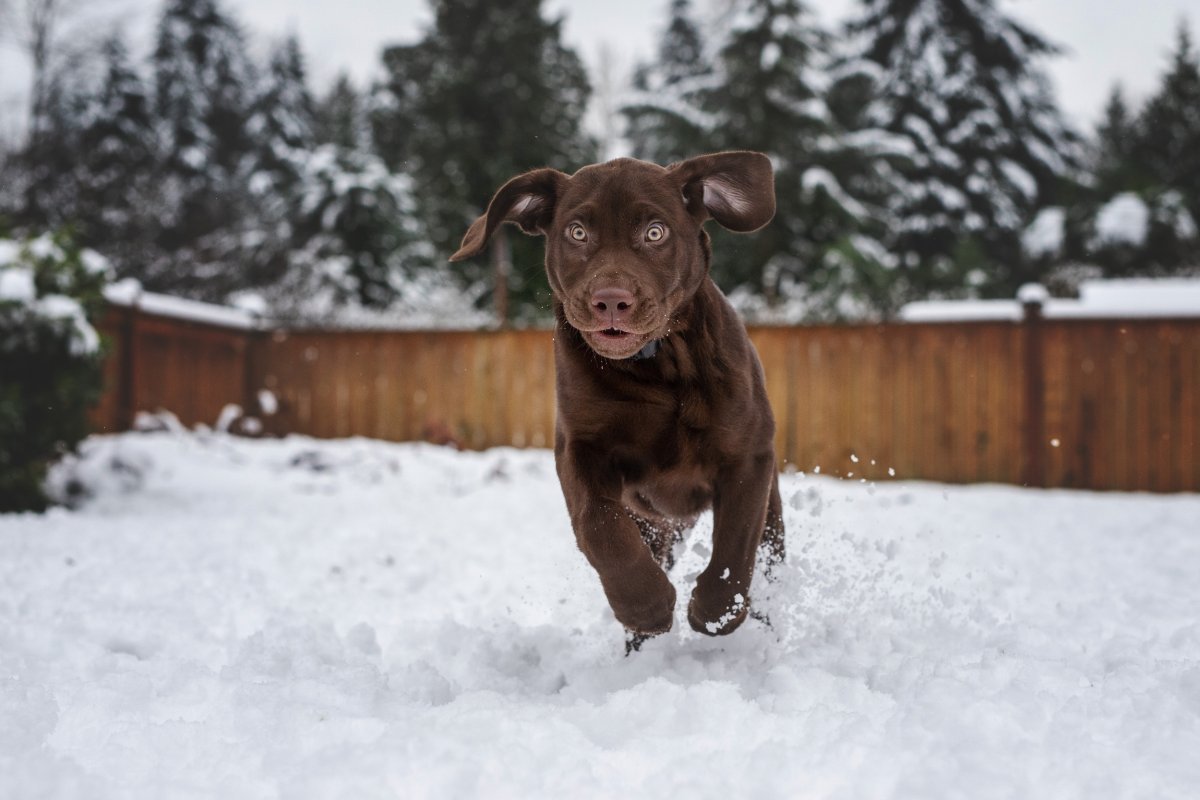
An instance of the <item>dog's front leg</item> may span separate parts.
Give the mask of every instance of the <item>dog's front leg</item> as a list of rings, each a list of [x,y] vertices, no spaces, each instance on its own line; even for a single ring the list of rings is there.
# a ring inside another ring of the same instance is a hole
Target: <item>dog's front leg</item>
[[[642,635],[654,635],[668,631],[672,625],[676,594],[675,589],[643,540],[637,525],[620,501],[621,487],[620,477],[595,466],[594,456],[582,454],[569,447],[560,452],[556,461],[560,479],[578,546],[598,574],[604,591],[616,618],[629,630]]]
[[[709,635],[726,635],[739,627],[751,609],[749,591],[757,552],[764,530],[775,465],[773,452],[746,456],[725,465],[718,472],[713,503],[714,526],[712,555],[709,564],[698,577],[688,609],[689,624],[697,631]]]

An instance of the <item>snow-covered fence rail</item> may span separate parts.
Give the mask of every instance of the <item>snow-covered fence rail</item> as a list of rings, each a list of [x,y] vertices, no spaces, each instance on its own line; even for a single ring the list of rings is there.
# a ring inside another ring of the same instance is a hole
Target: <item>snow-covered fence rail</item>
[[[793,468],[860,479],[915,478],[954,482],[991,482],[1118,490],[1200,491],[1200,318],[1116,319],[1046,318],[1036,314],[1015,320],[837,326],[754,327],[750,332],[762,358],[778,422],[778,455]],[[186,424],[214,422],[224,404],[235,403],[256,414],[261,390],[269,391],[273,414],[262,419],[269,434],[304,433],[320,437],[367,436],[386,439],[451,441],[472,448],[506,445],[547,447],[553,445],[554,403],[551,331],[286,331],[225,324],[216,319],[173,319],[163,311],[116,308],[103,328],[117,344],[109,365],[110,391],[94,417],[101,429],[128,427],[135,410],[170,409]]]

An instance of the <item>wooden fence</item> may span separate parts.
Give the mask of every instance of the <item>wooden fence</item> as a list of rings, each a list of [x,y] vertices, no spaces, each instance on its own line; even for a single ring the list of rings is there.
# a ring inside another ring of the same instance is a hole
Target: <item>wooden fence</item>
[[[777,451],[782,463],[797,469],[871,480],[895,478],[1118,490],[1199,491],[1200,475],[1200,319],[1130,320],[1047,320],[1034,313],[1023,322],[910,323],[860,326],[756,327],[750,331],[763,363],[778,424]],[[239,403],[251,414],[259,413],[258,391],[269,390],[278,401],[277,413],[263,418],[268,434],[303,433],[321,437],[366,436],[392,440],[453,441],[475,449],[501,445],[548,447],[553,443],[554,400],[551,332],[249,331],[178,320],[116,307],[102,326],[115,345],[108,367],[109,390],[93,416],[97,429],[126,429],[137,410],[169,409],[186,424],[213,423],[226,403]]]

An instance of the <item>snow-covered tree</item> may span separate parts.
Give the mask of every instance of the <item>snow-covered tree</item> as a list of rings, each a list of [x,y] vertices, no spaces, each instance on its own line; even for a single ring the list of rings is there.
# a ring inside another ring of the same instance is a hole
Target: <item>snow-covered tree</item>
[[[1134,160],[1134,150],[1137,145],[1137,129],[1135,115],[1130,109],[1121,86],[1117,84],[1112,89],[1106,103],[1101,121],[1096,129],[1090,166],[1098,191],[1109,193],[1129,188],[1144,180]]]
[[[316,102],[314,135],[318,144],[330,144],[347,151],[364,151],[369,149],[370,137],[363,99],[347,74],[340,74],[327,93]]]
[[[842,69],[872,76],[874,96],[865,114],[870,126],[908,140],[910,152],[906,165],[889,176],[893,184],[885,199],[895,227],[887,247],[900,257],[900,273],[916,295],[975,286],[1006,294],[1031,275],[1020,274],[1018,236],[1038,208],[1053,202],[1060,179],[1073,169],[1078,140],[1062,118],[1040,64],[1058,50],[1039,34],[999,12],[995,0],[861,0],[858,14],[847,26],[850,54]]]
[[[1170,69],[1164,76],[1161,87],[1148,101],[1138,120],[1138,139],[1134,155],[1157,186],[1164,190],[1177,192],[1193,218],[1200,221],[1200,55],[1195,51],[1187,25],[1181,22]]]
[[[166,256],[148,267],[142,278],[148,286],[217,300],[244,283],[237,254],[261,233],[253,229],[252,203],[243,181],[243,166],[252,146],[247,127],[253,96],[252,70],[239,27],[215,0],[168,0],[159,25],[153,59],[156,115],[159,121],[162,150],[159,179],[164,198],[158,214],[159,242]]]
[[[581,60],[561,41],[561,21],[544,18],[541,0],[521,0],[500,4],[487,0],[437,0],[433,4],[434,23],[418,44],[390,48],[384,52],[385,82],[375,90],[372,126],[377,149],[392,169],[402,169],[414,179],[416,206],[427,236],[439,252],[448,255],[456,249],[469,223],[483,210],[495,190],[515,174],[544,165],[571,172],[594,159],[594,145],[581,128],[590,88]],[[548,297],[538,244],[522,237],[511,242],[504,231],[490,241],[499,317],[505,317],[505,293],[510,286],[518,304],[528,307],[544,306]],[[455,269],[469,281],[483,277],[482,265],[462,264]]]
[[[74,178],[76,185],[76,206],[73,220],[82,243],[106,253],[123,272],[129,272],[132,264],[141,263],[153,258],[144,221],[159,198],[155,190],[154,166],[158,151],[152,104],[148,86],[132,63],[124,39],[114,35],[105,41],[102,47],[104,74],[99,87],[89,101],[85,119],[79,133],[80,147]]]
[[[15,206],[9,212],[18,226],[33,232],[60,228],[72,222],[78,205],[76,194],[75,170],[81,147],[80,134],[85,124],[89,103],[90,81],[90,63],[82,60],[62,65],[57,69],[50,84],[40,88],[44,95],[39,102],[38,131],[14,157],[16,164],[15,185],[9,190]]]
[[[1108,276],[1163,275],[1200,268],[1200,153],[1200,67],[1186,27],[1181,25],[1171,61],[1159,88],[1140,110],[1130,108],[1118,86],[1113,89],[1093,137],[1089,174],[1059,211],[1061,247],[1048,257],[1065,263],[1087,262]]]
[[[268,65],[252,106],[247,125],[250,148],[238,170],[253,202],[254,216],[253,235],[243,238],[240,253],[244,285],[253,287],[275,282],[289,269],[289,253],[302,243],[301,197],[305,190],[305,160],[315,144],[315,105],[307,84],[304,58],[297,38],[289,37],[270,53]]]
[[[696,93],[710,84],[714,70],[699,28],[693,19],[689,0],[673,0],[668,23],[659,41],[656,61],[638,66],[633,77],[633,89],[620,111],[626,119],[626,136],[635,157],[663,164],[671,163],[700,153],[708,144],[710,121],[696,105]]]
[[[674,2],[656,61],[641,68],[625,112],[631,124],[629,134],[637,154],[663,162],[714,149],[755,149],[771,155],[776,169],[777,216],[768,228],[752,237],[727,237],[715,229],[713,276],[727,289],[778,300],[783,295],[801,295],[808,316],[838,316],[863,312],[863,305],[878,305],[870,280],[880,269],[884,254],[876,239],[880,209],[865,200],[876,155],[862,145],[871,144],[865,136],[849,137],[828,104],[829,39],[798,0],[734,0],[722,9],[706,42],[690,19],[688,3]]]
[[[304,59],[298,40],[292,35],[271,52],[263,84],[253,104],[247,127],[251,148],[251,175],[252,189],[257,195],[271,187],[285,191],[297,179],[296,156],[314,145],[316,119],[315,104],[308,86]]]
[[[275,311],[285,316],[313,317],[332,313],[340,306],[385,307],[402,296],[418,268],[429,265],[433,254],[416,227],[410,179],[390,171],[380,158],[363,152],[322,144],[297,163],[301,168],[299,199],[294,211],[296,247],[288,255],[289,270],[264,291]]]

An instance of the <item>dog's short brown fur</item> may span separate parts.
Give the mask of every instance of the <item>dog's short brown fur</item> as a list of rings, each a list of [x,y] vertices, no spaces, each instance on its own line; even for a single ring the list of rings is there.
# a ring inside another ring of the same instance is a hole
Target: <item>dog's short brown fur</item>
[[[555,451],[557,469],[579,547],[596,570],[615,616],[637,637],[670,630],[677,593],[666,575],[673,543],[704,509],[714,509],[712,560],[698,577],[687,612],[692,628],[709,635],[729,634],[742,623],[750,610],[749,589],[760,544],[770,564],[782,558],[784,535],[773,445],[774,425],[760,364],[742,323],[709,276],[710,240],[702,225],[710,218],[732,231],[751,232],[769,223],[775,209],[772,168],[764,154],[729,152],[702,156],[667,167],[625,158],[586,167],[571,175],[541,168],[515,177],[497,191],[485,214],[471,225],[452,261],[478,255],[501,222],[515,222],[526,232],[546,236],[546,266],[558,324],[555,346],[558,408]]]

